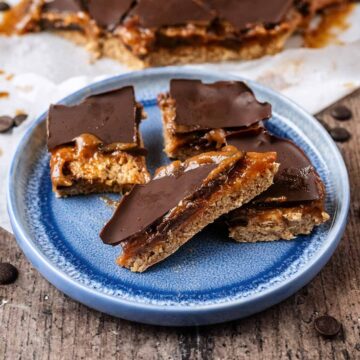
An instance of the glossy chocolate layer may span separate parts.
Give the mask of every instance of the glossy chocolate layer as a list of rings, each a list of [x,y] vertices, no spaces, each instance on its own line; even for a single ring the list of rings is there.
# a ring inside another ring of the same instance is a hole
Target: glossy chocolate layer
[[[99,26],[104,27],[112,27],[119,24],[124,15],[127,13],[131,6],[134,1],[132,0],[87,0],[87,7],[90,15],[96,22]]]
[[[117,143],[123,143],[128,144],[137,143],[137,125],[142,115],[138,114],[133,87],[129,86],[120,89],[89,97],[80,103],[72,106],[58,105],[51,105],[48,117],[48,148],[51,150],[58,146],[74,142],[75,138],[83,134],[90,134],[95,136],[99,139],[106,145]]]
[[[268,103],[260,103],[255,97],[251,89],[244,82],[226,81],[218,82],[210,84],[205,84],[198,80],[172,79],[170,86],[170,95],[176,102],[176,111],[175,124],[186,128],[181,130],[176,129],[176,132],[190,132],[196,130],[214,129],[223,128],[234,128],[247,127],[267,119],[271,117],[271,105]]]
[[[199,1],[193,0],[169,0],[165,1],[153,0],[139,0],[133,10],[129,13],[128,18],[137,17],[140,26],[147,28],[158,28],[164,26],[168,26],[183,25],[189,23],[207,23],[214,19],[215,15],[209,8]]]
[[[319,178],[310,161],[302,150],[291,141],[277,137],[268,133],[264,128],[261,127],[256,130],[246,131],[237,134],[233,134],[227,138],[228,144],[236,147],[241,151],[264,152],[272,151],[277,152],[277,161],[280,165],[279,169],[274,179],[274,183],[270,188],[255,199],[255,202],[263,202],[270,201],[282,203],[283,202],[298,202],[318,200],[323,196],[321,183]]]
[[[47,12],[70,12],[75,13],[83,10],[82,6],[81,5],[81,0],[54,0],[52,1],[46,1],[44,4],[44,11]]]
[[[294,2],[291,0],[205,0],[205,2],[211,6],[217,13],[221,20],[225,20],[231,23],[236,28],[240,30],[245,29],[249,26],[256,24],[276,24],[282,21]]]
[[[196,167],[157,178],[144,185],[136,185],[131,192],[125,195],[122,199],[112,218],[101,231],[100,236],[106,244],[116,245],[129,238],[143,231],[163,216],[170,210],[176,207],[180,201],[193,194],[196,190],[200,188],[204,181],[208,176],[218,165],[214,163],[200,164]]]
[[[202,0],[170,0],[166,1],[152,0],[139,0],[132,11],[129,14],[129,18],[136,16],[139,22],[139,25],[145,28],[159,28],[165,26],[172,26],[183,25],[189,23],[197,23],[210,24],[213,20],[218,19],[227,21],[240,31],[255,24],[276,24],[282,21],[292,5],[293,0]]]

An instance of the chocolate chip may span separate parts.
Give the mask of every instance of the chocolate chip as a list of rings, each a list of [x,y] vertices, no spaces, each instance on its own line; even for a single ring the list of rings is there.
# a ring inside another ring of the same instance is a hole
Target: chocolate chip
[[[10,284],[16,281],[16,280],[18,276],[18,271],[14,266],[9,263],[0,263],[0,285],[3,285]]]
[[[0,116],[0,133],[2,133],[6,132],[12,128],[14,124],[14,121],[12,117],[8,116]]]
[[[338,120],[343,121],[351,119],[352,115],[352,114],[351,110],[347,107],[342,105],[339,105],[333,108],[332,107],[331,113],[332,117],[333,117]]]
[[[10,10],[11,7],[10,6],[8,3],[4,2],[1,1],[0,4],[0,12],[4,12]]]
[[[338,142],[344,142],[348,141],[351,137],[351,135],[345,128],[337,127],[336,128],[332,128],[329,133],[333,139],[334,140]]]
[[[315,319],[314,324],[315,330],[320,334],[326,337],[332,337],[336,335],[340,332],[341,328],[341,324],[333,317],[328,315],[324,315]]]
[[[15,116],[14,121],[15,126],[20,126],[28,117],[28,115],[26,114],[20,114]]]

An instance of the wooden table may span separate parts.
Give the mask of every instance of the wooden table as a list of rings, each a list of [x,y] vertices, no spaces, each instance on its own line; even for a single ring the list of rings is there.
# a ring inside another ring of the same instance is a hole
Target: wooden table
[[[341,101],[352,109],[354,116],[352,120],[340,123],[332,119],[327,109],[320,115],[330,126],[343,126],[352,132],[352,138],[349,142],[339,145],[348,167],[351,179],[352,199],[349,221],[345,235],[330,262],[312,282],[290,298],[280,304],[249,318],[220,325],[191,328],[168,328],[142,325],[114,318],[90,309],[68,298],[47,282],[28,262],[18,247],[13,237],[0,229],[0,261],[9,261],[20,269],[20,277],[14,285],[0,286],[0,359],[88,359],[265,359],[360,359],[360,185],[360,90]],[[331,314],[343,324],[343,331],[333,339],[326,339],[318,335],[314,329],[313,320],[321,314]]]

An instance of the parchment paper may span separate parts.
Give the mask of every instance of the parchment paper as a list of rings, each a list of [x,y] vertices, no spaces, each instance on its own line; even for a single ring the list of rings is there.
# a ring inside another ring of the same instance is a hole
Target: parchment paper
[[[113,75],[128,72],[125,67],[112,60],[102,59],[92,64],[86,50],[52,34],[42,33],[10,38],[0,37],[0,92],[9,92],[9,97],[0,97],[0,115],[13,115],[20,111],[29,114],[29,119],[10,133],[0,135],[0,226],[10,231],[11,229],[6,209],[6,178],[13,153],[22,135],[36,117],[46,110],[49,105],[76,90],[90,83]],[[279,54],[253,61],[218,64],[196,65],[197,68],[234,73],[260,82],[284,94],[312,113],[319,111],[354,90],[360,86],[360,6],[357,6],[349,18],[350,27],[336,37],[343,44],[329,46],[319,49],[308,49],[300,47],[298,38],[293,38],[286,50]]]

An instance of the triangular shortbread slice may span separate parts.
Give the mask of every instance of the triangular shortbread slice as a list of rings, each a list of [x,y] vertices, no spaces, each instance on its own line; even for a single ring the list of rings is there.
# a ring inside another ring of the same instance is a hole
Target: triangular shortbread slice
[[[107,244],[122,246],[123,251],[117,262],[121,266],[128,268],[132,271],[141,272],[171,255],[206,226],[222,215],[243,205],[264,191],[273,183],[273,179],[278,167],[275,153],[246,153],[240,152],[234,147],[230,146],[219,152],[209,152],[190,158],[184,162],[176,161],[167,166],[158,169],[154,179],[145,185],[136,185],[131,192],[124,196],[110,221],[102,230],[100,235],[103,241]]]

